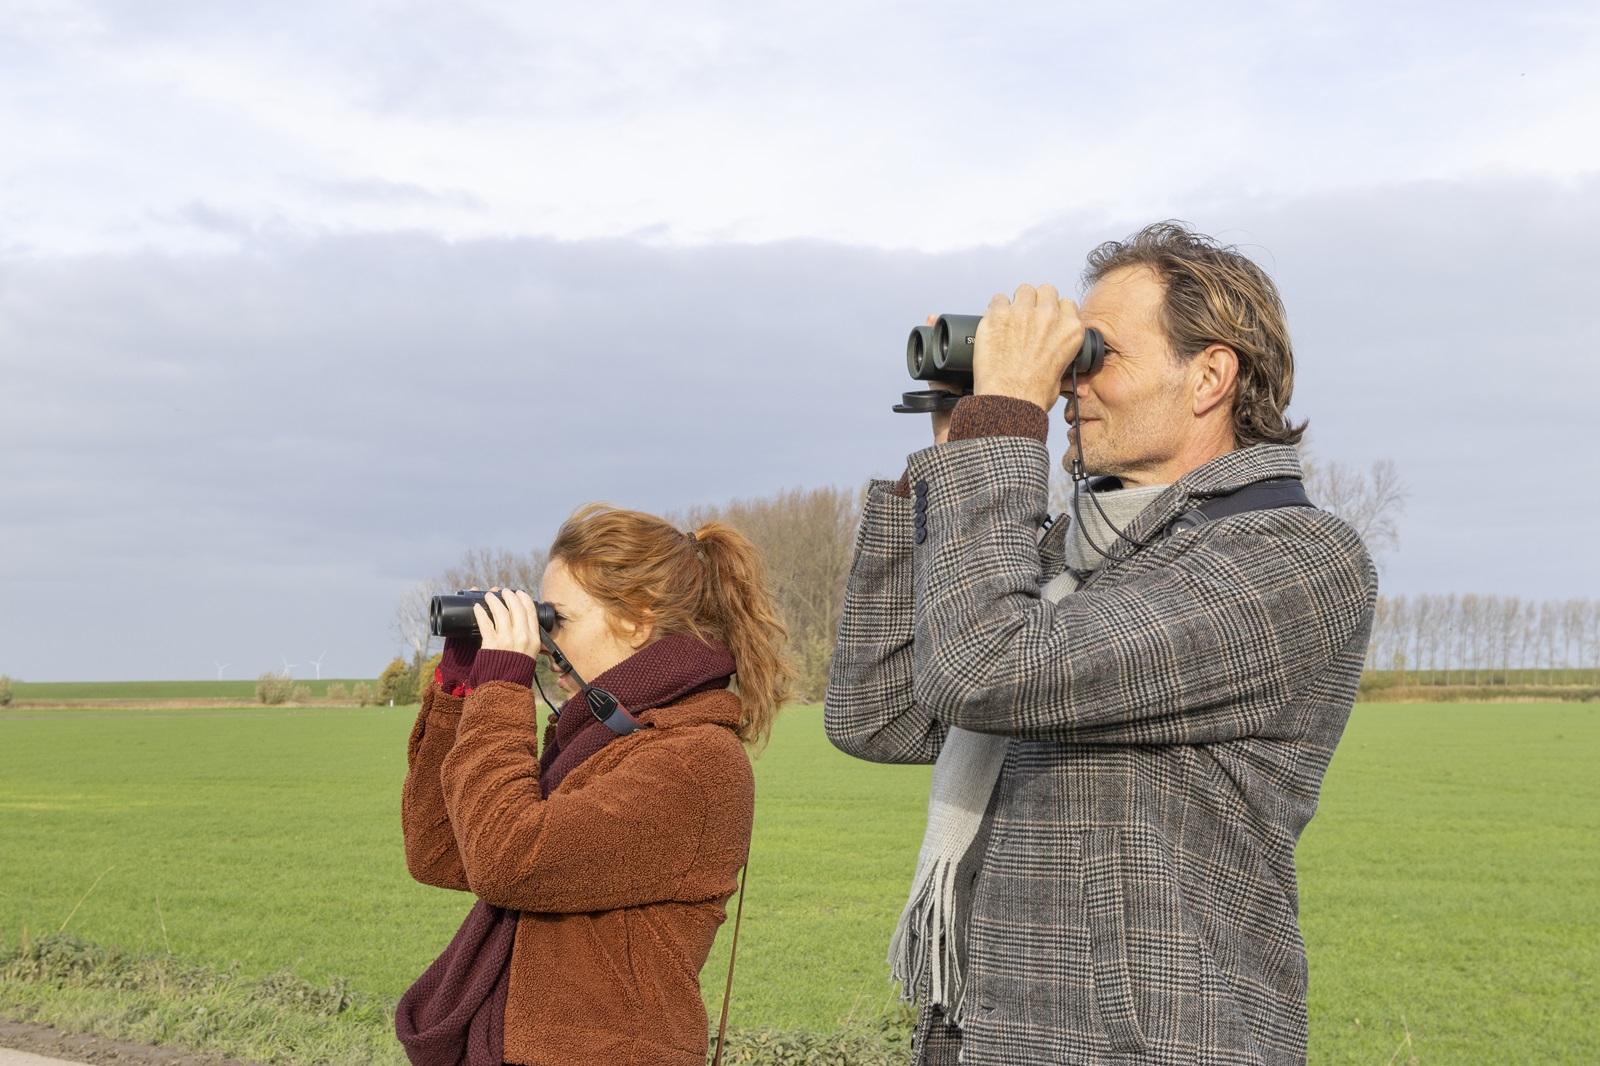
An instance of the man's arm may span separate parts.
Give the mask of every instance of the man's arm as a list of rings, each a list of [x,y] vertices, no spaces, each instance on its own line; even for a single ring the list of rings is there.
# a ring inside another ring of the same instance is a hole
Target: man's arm
[[[825,710],[825,724],[830,740],[844,752],[872,761],[906,763],[934,762],[942,747],[948,728],[916,705],[912,682],[913,556],[918,527],[926,524],[926,486],[913,487],[909,469],[897,483],[873,482],[868,489],[831,670]],[[965,397],[942,423],[935,417],[935,444],[994,436],[1018,436],[1044,442],[1049,428],[1044,411],[1036,405],[1006,397]]]
[[[1357,535],[1326,515],[1258,513],[1204,526],[1147,549],[1132,577],[1070,594],[1058,606],[1042,599],[1036,530],[1048,496],[1048,454],[1038,441],[997,437],[928,449],[910,457],[912,477],[929,483],[927,538],[917,549],[914,692],[918,705],[947,725],[1018,737],[1108,743],[1207,743],[1270,731],[1275,716],[1356,634],[1369,612],[1376,580]]]
[[[867,491],[831,667],[824,712],[825,729],[831,742],[842,751],[863,759],[889,763],[928,763],[936,760],[947,729],[915,704],[912,681],[912,553],[915,527],[912,500],[896,493],[894,482],[874,481]]]

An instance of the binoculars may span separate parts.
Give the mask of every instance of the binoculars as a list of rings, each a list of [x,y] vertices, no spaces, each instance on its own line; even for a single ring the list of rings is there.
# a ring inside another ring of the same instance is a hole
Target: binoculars
[[[907,371],[913,379],[953,384],[962,390],[960,394],[939,390],[925,390],[906,392],[894,410],[902,413],[921,413],[953,409],[961,395],[970,393],[973,386],[973,360],[976,335],[982,316],[946,314],[938,316],[933,326],[924,325],[913,328],[908,338],[906,349]],[[1079,352],[1068,369],[1086,375],[1098,369],[1104,358],[1104,341],[1097,329],[1087,327]]]
[[[443,637],[481,637],[473,612],[474,606],[484,603],[489,596],[499,594],[482,591],[459,590],[454,594],[435,595],[431,600],[429,610],[430,627],[433,635]],[[548,634],[556,625],[557,613],[550,604],[536,600],[537,623],[544,634]]]

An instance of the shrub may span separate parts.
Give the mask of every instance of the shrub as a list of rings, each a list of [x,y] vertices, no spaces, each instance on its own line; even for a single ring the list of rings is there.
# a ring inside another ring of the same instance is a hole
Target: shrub
[[[420,703],[432,684],[437,670],[442,660],[442,651],[424,662],[418,670],[416,694],[416,699]]]
[[[310,686],[305,684],[298,684],[293,686],[291,693],[291,701],[297,704],[305,704],[311,702],[312,698],[312,691]]]
[[[375,702],[376,696],[373,686],[367,682],[357,682],[352,687],[350,697],[357,705],[363,707],[371,705]]]
[[[401,705],[414,702],[418,690],[416,665],[407,663],[404,659],[397,657],[384,668],[378,680],[378,694],[379,702]]]
[[[345,685],[341,682],[334,682],[329,684],[326,690],[326,698],[331,702],[340,703],[349,699],[349,693]]]
[[[280,705],[288,701],[293,691],[293,683],[289,674],[268,672],[259,676],[255,691],[258,702],[267,705]]]
[[[14,697],[12,679],[7,675],[0,674],[0,706],[9,706],[12,702]]]

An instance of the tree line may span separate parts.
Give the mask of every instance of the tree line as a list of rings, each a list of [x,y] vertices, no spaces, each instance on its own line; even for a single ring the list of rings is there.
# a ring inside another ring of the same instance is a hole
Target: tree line
[[[1531,600],[1512,595],[1450,594],[1379,597],[1367,663],[1369,669],[1397,674],[1400,680],[1416,683],[1486,685],[1593,682],[1592,673],[1600,666],[1600,599]]]
[[[693,507],[665,516],[685,530],[709,520],[723,521],[748,536],[765,559],[771,585],[788,630],[790,649],[798,670],[798,695],[809,702],[823,697],[864,495],[861,490],[831,487],[789,489],[770,496]],[[428,602],[434,594],[475,586],[538,589],[547,557],[543,549],[516,551],[478,548],[468,551],[457,564],[414,586],[401,599],[394,620],[396,634],[422,684],[431,673],[425,665],[436,643],[429,637]],[[1382,461],[1365,470],[1309,460],[1305,461],[1308,493],[1323,506],[1344,518],[1362,534],[1378,558],[1398,543],[1397,524],[1406,496],[1392,462]],[[1052,482],[1049,507],[1054,514],[1064,513],[1071,480],[1058,468]]]

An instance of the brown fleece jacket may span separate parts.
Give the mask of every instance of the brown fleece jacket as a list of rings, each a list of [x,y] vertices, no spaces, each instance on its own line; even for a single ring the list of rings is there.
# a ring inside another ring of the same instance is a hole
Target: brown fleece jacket
[[[741,716],[738,696],[724,689],[704,691],[639,716],[653,727],[614,740],[573,769],[547,799],[541,795],[535,746],[536,714],[531,691],[518,684],[494,680],[459,698],[432,688],[411,735],[402,813],[408,869],[422,883],[472,892],[488,903],[521,911],[516,933],[504,1029],[504,1059],[525,1066],[586,1063],[705,1066],[708,1022],[698,980],[748,851],[755,789],[749,759],[734,730]]]

